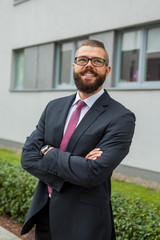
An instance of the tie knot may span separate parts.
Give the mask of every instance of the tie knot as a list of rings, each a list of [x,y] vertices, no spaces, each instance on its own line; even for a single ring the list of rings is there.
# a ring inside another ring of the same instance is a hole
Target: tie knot
[[[86,103],[83,101],[79,100],[78,103],[77,108],[75,109],[80,110],[85,106],[86,106]]]

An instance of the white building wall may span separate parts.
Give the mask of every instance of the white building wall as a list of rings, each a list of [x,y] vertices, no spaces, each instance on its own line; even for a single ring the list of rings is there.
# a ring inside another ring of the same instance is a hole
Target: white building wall
[[[13,7],[11,0],[0,0],[0,12],[1,10],[0,18],[4,21],[1,21],[1,27],[8,38],[9,42],[13,48],[19,48],[25,46],[33,45],[58,40],[65,39],[82,35],[86,35],[98,32],[102,32],[107,30],[111,30],[155,21],[159,21],[159,0],[111,0],[113,1],[105,0],[94,0],[90,1],[82,0],[78,2],[74,0],[65,1],[53,0],[30,0],[19,5]],[[5,35],[3,34],[2,40],[6,41]],[[5,26],[5,29],[2,27]]]
[[[134,112],[136,116],[136,124],[135,133],[131,147],[131,150],[129,154],[123,162],[123,164],[134,167],[136,167],[153,171],[160,172],[160,149],[159,145],[160,141],[160,110],[159,112],[160,106],[160,91],[159,90],[155,91],[113,91],[109,94],[115,99],[123,104],[128,108]]]
[[[43,110],[47,103],[52,99],[74,93],[71,91],[62,91],[32,92],[10,92],[12,61],[12,50],[18,48],[30,46],[37,44],[62,40],[85,35],[89,35],[101,34],[100,32],[114,31],[116,29],[147,23],[157,22],[160,18],[159,12],[160,6],[159,0],[115,0],[111,1],[107,0],[95,0],[89,1],[83,0],[79,2],[72,0],[67,1],[51,0],[30,0],[16,6],[12,5],[13,1],[9,0],[1,0],[0,3],[0,94],[0,108],[1,112],[0,119],[0,139],[4,139],[23,143],[26,137],[34,129]],[[123,162],[125,165],[136,167],[153,171],[160,172],[160,149],[159,145],[160,141],[160,89],[154,90],[118,90],[110,89],[109,92],[112,97],[119,101],[134,112],[137,118],[136,129],[130,153]],[[111,49],[112,54],[114,49]]]

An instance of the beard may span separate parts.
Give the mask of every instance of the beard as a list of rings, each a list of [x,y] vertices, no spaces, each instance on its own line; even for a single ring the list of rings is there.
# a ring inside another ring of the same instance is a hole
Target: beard
[[[81,92],[89,94],[89,93],[93,93],[99,89],[103,84],[106,78],[106,72],[107,72],[106,70],[104,74],[97,74],[94,70],[90,68],[89,70],[88,68],[83,71],[79,73],[75,72],[72,74],[74,74],[74,78],[75,84],[78,90]],[[86,72],[90,71],[96,78],[94,82],[92,83],[86,81],[86,82],[80,77],[83,76]]]

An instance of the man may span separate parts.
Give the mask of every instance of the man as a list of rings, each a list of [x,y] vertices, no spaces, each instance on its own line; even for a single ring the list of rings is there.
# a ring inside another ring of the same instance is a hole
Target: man
[[[22,234],[27,233],[36,223],[36,240],[111,240],[116,239],[115,237],[110,195],[111,197],[111,188],[110,179],[112,172],[128,153],[134,131],[135,121],[134,114],[110,97],[107,92],[102,86],[111,69],[107,52],[104,47],[103,43],[95,40],[85,40],[76,53],[76,57],[73,65],[74,79],[78,90],[77,94],[51,101],[45,109],[34,132],[30,136],[25,143],[22,154],[22,167],[40,180],[37,187],[25,222],[22,230]]]

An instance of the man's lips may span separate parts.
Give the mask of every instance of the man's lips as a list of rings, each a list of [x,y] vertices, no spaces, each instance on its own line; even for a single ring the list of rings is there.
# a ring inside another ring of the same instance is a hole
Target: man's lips
[[[89,77],[93,77],[97,76],[97,73],[92,70],[86,70],[82,72],[82,75],[89,76]]]
[[[96,75],[91,73],[90,73],[86,73],[82,75],[94,77]]]

